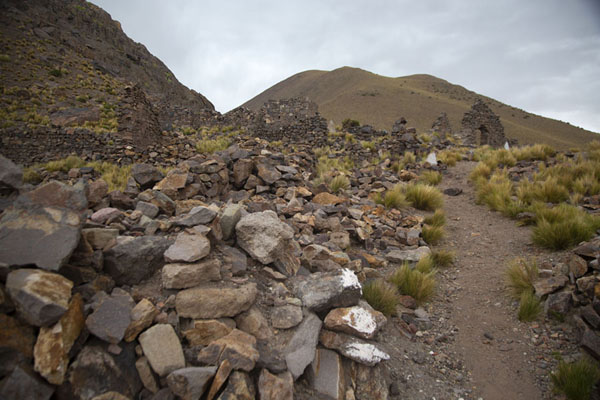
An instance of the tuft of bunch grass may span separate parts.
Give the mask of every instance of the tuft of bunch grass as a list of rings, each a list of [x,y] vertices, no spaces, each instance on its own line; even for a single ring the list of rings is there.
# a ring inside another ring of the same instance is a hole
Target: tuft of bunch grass
[[[425,171],[420,175],[419,180],[420,181],[433,186],[438,185],[442,180],[442,175],[441,173],[437,171],[428,170],[426,171]]]
[[[421,232],[421,235],[424,241],[431,245],[437,245],[445,235],[444,227],[440,226],[436,226],[424,225]]]
[[[435,187],[420,183],[408,185],[405,190],[406,199],[410,202],[412,206],[420,210],[433,211],[443,206],[443,197],[441,192]]]
[[[455,255],[453,251],[442,249],[437,250],[432,250],[431,257],[433,260],[435,268],[443,268],[448,267],[453,264],[455,259]]]
[[[542,311],[542,307],[539,298],[534,294],[533,290],[525,290],[521,295],[518,314],[518,319],[523,322],[529,322],[535,320]]]
[[[455,150],[448,149],[441,151],[438,155],[438,160],[447,165],[451,167],[457,165],[455,164],[459,161],[463,159],[462,154]]]
[[[586,400],[590,399],[594,386],[600,378],[600,371],[597,365],[592,361],[585,357],[574,362],[570,363],[561,360],[558,365],[558,370],[550,375],[556,393],[562,393],[570,400]]]
[[[485,181],[486,180],[491,176],[492,172],[492,168],[491,168],[486,164],[482,162],[481,162],[476,165],[476,166],[471,172],[469,176],[469,179],[476,184],[481,180]]]
[[[427,254],[429,255],[424,256],[419,260],[415,266],[415,269],[420,272],[425,274],[433,272],[435,268],[435,262],[431,254]]]
[[[544,161],[556,154],[556,150],[554,150],[551,146],[544,144],[534,144],[536,145],[524,146],[511,149],[511,152],[515,158],[519,161],[524,160],[540,160]]]
[[[392,189],[386,191],[382,197],[379,193],[374,196],[374,200],[376,203],[384,205],[388,209],[393,209],[391,208],[400,209],[407,207],[409,204],[404,193],[399,185],[395,185]]]
[[[515,258],[509,262],[509,266],[506,270],[506,275],[507,283],[512,292],[513,296],[518,299],[521,298],[522,294],[528,291],[534,291],[533,282],[539,277],[539,270],[536,261],[533,259],[528,260],[523,258]]]
[[[394,271],[391,275],[388,280],[397,287],[400,293],[406,295],[412,296],[419,305],[431,299],[435,291],[435,272],[424,273],[415,269],[413,271],[407,263],[406,263]]]
[[[445,213],[442,209],[437,209],[434,213],[433,215],[429,216],[424,219],[424,223],[431,226],[440,227],[444,226],[446,222],[446,218]]]
[[[348,178],[344,175],[338,175],[331,180],[329,184],[329,187],[332,192],[336,194],[346,190],[350,187],[350,182]]]
[[[517,190],[517,195],[520,200],[528,204],[538,201],[557,204],[566,201],[569,197],[569,190],[559,182],[557,177],[550,176],[546,180],[532,183],[526,179],[521,181]]]
[[[366,283],[363,287],[363,297],[374,309],[383,313],[384,315],[389,316],[394,314],[399,300],[397,288],[391,284],[382,279],[376,279]]]
[[[537,221],[537,225],[532,229],[532,238],[534,243],[543,247],[554,250],[560,250],[567,249],[574,246],[583,241],[589,240],[594,234],[597,228],[597,223],[588,222],[585,217],[580,216],[574,219],[556,221],[552,222],[545,219],[541,219]]]

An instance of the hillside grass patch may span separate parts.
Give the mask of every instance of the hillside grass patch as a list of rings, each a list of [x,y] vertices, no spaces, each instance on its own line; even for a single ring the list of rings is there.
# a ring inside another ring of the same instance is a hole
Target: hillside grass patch
[[[406,185],[404,190],[406,198],[411,204],[414,207],[421,210],[429,211],[433,211],[443,206],[443,197],[441,192],[436,188],[432,186],[420,183]]]
[[[369,304],[372,307],[376,310],[381,312],[388,317],[394,314],[399,301],[399,296],[397,288],[392,284],[389,283],[382,279],[376,279],[366,283],[363,287],[363,297]]]
[[[408,295],[414,298],[418,304],[423,304],[431,299],[435,292],[435,272],[424,273],[415,269],[411,269],[409,265],[405,263],[394,271],[387,280],[396,286],[401,294]]]

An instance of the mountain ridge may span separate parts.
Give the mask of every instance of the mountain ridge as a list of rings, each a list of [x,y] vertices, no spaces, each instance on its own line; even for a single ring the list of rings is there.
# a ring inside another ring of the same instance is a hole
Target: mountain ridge
[[[429,130],[433,122],[441,112],[447,112],[453,131],[460,131],[462,117],[479,98],[488,104],[494,112],[499,115],[509,138],[516,139],[522,144],[545,143],[561,149],[583,146],[590,141],[598,137],[596,133],[562,122],[524,111],[429,74],[416,74],[392,78],[380,75],[362,69],[345,66],[331,71],[309,70],[297,73],[267,89],[242,105],[252,110],[258,110],[266,100],[296,97],[307,97],[318,104],[320,113],[337,124],[346,118],[358,119],[362,123],[372,125],[379,129],[390,129],[397,118],[404,117],[419,131],[424,132]]]

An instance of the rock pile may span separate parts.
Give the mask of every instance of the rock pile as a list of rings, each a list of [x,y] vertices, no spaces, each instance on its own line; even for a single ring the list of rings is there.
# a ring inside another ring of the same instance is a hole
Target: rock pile
[[[387,319],[361,299],[363,281],[381,276],[381,268],[405,260],[415,261],[423,253],[420,235],[422,217],[376,206],[367,195],[390,188],[400,180],[390,171],[370,168],[354,170],[346,196],[337,196],[306,184],[314,156],[302,152],[286,155],[262,149],[260,139],[207,157],[196,156],[184,161],[165,175],[149,163],[134,165],[126,190],[109,192],[107,186],[90,167],[70,172],[63,182],[49,181],[34,187],[21,185],[19,169],[6,159],[0,160],[7,168],[0,178],[0,186],[10,189],[5,198],[9,205],[0,217],[0,398],[62,399],[165,398],[273,399],[325,397],[367,399],[387,398],[389,383],[384,363],[389,353],[376,339]]]

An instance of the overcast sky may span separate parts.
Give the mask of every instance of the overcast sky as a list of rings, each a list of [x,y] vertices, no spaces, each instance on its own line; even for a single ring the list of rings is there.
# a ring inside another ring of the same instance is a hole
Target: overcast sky
[[[525,110],[600,132],[600,0],[459,0],[403,1],[366,0],[238,1],[92,0],[119,21],[127,35],[144,45],[167,65],[182,83],[206,96],[221,113],[228,111],[289,76],[308,69],[332,70],[344,66],[358,67],[382,75],[394,77],[420,73],[430,74]]]

